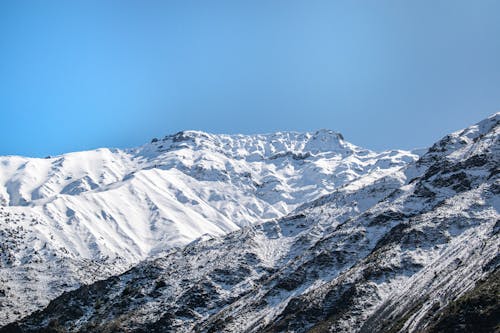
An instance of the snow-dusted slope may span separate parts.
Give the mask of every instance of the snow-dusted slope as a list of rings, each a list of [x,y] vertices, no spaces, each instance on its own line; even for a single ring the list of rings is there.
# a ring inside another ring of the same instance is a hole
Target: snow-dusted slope
[[[292,214],[285,217],[246,227],[222,237],[200,239],[181,249],[172,249],[169,253],[154,260],[144,262],[125,273],[65,294],[51,302],[46,309],[4,329],[22,332],[35,332],[43,328],[72,332],[342,332],[436,332],[435,320],[449,310],[447,305],[474,291],[478,281],[493,281],[498,274],[499,257],[500,185],[499,171],[500,149],[500,113],[473,126],[447,136],[433,146],[416,162],[378,179],[359,178],[339,187],[329,194],[297,208]],[[498,318],[482,328],[491,331],[500,324]],[[499,302],[493,298],[492,308],[498,313]],[[465,333],[469,325],[455,325]],[[480,320],[482,312],[475,315]]]
[[[119,273],[143,259],[153,257],[170,248],[184,245],[204,235],[220,236],[256,222],[282,217],[298,207],[355,180],[368,185],[417,159],[417,155],[404,151],[372,152],[345,142],[340,134],[325,129],[313,133],[278,133],[266,135],[215,135],[192,131],[181,132],[133,149],[103,149],[74,153],[43,159],[26,158],[14,156],[0,157],[0,283],[0,324],[14,320],[43,305],[63,291],[75,288],[81,283],[87,283]]]

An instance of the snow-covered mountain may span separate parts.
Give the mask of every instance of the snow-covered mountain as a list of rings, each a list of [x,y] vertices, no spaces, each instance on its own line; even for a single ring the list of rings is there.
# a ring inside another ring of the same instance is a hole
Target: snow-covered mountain
[[[285,216],[295,209],[354,181],[370,184],[395,172],[418,158],[416,154],[398,150],[379,153],[360,148],[345,141],[339,133],[327,130],[311,133],[288,132],[265,135],[215,135],[193,131],[180,132],[137,148],[127,149],[103,149],[73,153],[42,159],[13,156],[0,157],[0,324],[8,323],[48,304],[49,300],[68,290],[120,273],[144,259],[155,257],[174,247],[181,247],[197,239],[220,236],[250,225]]]
[[[294,211],[285,216],[245,226],[224,236],[205,236],[182,248],[171,248],[169,252],[143,262],[124,273],[68,292],[50,302],[46,308],[4,328],[0,332],[36,332],[46,329],[56,332],[377,332],[492,332],[500,328],[498,292],[499,279],[500,183],[499,172],[500,150],[500,112],[471,127],[448,135],[434,145],[419,159],[406,164],[407,153],[391,170],[382,168],[337,183],[327,194],[299,205],[298,200],[288,204]]]

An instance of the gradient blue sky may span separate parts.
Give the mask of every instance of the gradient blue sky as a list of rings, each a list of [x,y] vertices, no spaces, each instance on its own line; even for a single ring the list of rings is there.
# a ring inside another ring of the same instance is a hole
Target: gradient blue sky
[[[377,1],[131,1],[6,1],[0,1],[0,154],[42,156],[106,146],[125,147],[140,145],[153,138],[185,129],[195,129],[218,133],[254,133],[287,130],[303,131],[328,128],[342,132],[348,141],[372,149],[424,147],[449,132],[476,122],[500,109],[500,1],[479,0]]]

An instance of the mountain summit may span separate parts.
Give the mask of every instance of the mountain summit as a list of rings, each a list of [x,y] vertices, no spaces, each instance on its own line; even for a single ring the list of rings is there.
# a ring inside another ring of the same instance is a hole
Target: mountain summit
[[[13,156],[0,157],[0,283],[0,323],[8,323],[46,305],[49,301],[63,292],[122,272],[141,261],[161,255],[170,249],[183,246],[196,240],[222,236],[246,226],[286,216],[295,209],[354,181],[371,183],[395,172],[418,158],[415,154],[404,151],[373,152],[346,142],[340,134],[326,129],[310,133],[283,132],[261,135],[217,135],[194,131],[186,131],[156,139],[140,147],[127,149],[101,149],[66,154],[44,159]]]
[[[123,274],[69,292],[51,301],[45,309],[6,327],[0,332],[38,332],[44,329],[69,332],[390,332],[493,332],[499,328],[498,269],[500,186],[499,172],[500,148],[500,113],[477,124],[446,136],[435,144],[420,158],[377,178],[369,173],[346,182],[328,194],[301,206],[286,216],[247,226],[221,237],[200,239],[182,248],[175,248],[154,259],[143,262]]]

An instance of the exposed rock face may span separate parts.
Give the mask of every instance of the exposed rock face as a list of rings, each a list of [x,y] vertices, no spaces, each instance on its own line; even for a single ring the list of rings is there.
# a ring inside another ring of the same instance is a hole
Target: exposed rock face
[[[498,165],[500,158],[500,113],[473,126],[447,136],[436,144],[419,160],[378,179],[359,178],[336,189],[332,193],[299,207],[286,217],[246,227],[222,237],[201,239],[153,260],[143,262],[125,273],[66,293],[52,301],[48,307],[4,328],[1,332],[36,332],[47,329],[69,332],[406,332],[468,331],[475,332],[499,328],[498,283],[500,207]]]
[[[494,272],[488,275],[484,280],[480,280],[473,289],[467,292],[456,300],[450,303],[443,309],[439,313],[435,318],[435,321],[424,331],[429,333],[436,332],[494,332],[499,330],[500,306],[499,302],[500,296],[500,272],[497,266]]]

